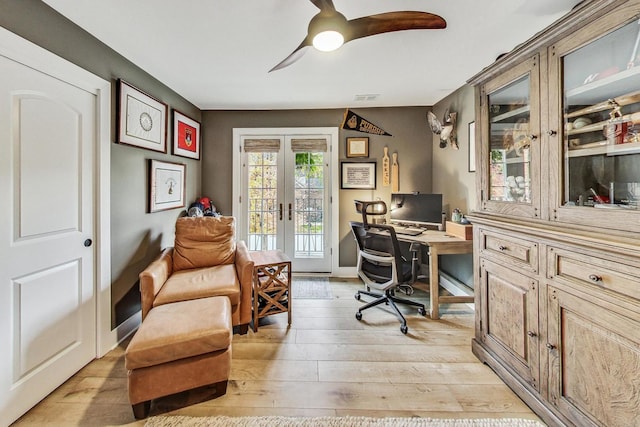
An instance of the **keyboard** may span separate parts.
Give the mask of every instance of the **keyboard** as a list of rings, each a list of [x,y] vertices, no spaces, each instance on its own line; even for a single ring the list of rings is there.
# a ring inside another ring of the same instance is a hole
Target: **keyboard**
[[[394,228],[397,234],[402,234],[406,235],[415,236],[421,234],[424,230],[420,228],[406,227],[398,226],[394,226]]]

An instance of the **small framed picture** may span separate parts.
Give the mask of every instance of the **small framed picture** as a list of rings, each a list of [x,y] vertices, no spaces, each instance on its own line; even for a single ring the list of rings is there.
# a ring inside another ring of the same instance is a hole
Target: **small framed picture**
[[[346,141],[346,157],[350,158],[363,157],[369,157],[369,137],[348,137]]]
[[[119,92],[118,130],[120,143],[156,151],[166,153],[167,114],[168,110],[168,105],[143,92],[120,79],[118,80]]]
[[[376,162],[341,162],[341,189],[376,189]]]
[[[180,208],[185,206],[185,190],[186,164],[173,163],[155,160],[150,160],[149,197],[149,212],[151,213],[171,209]]]
[[[174,109],[173,112],[173,154],[184,157],[200,160],[200,123],[180,112]]]

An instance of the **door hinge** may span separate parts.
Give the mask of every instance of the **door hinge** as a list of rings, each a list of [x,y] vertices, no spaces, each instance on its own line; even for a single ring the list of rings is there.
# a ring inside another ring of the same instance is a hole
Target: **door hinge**
[[[239,203],[242,203],[242,196],[239,196]]]

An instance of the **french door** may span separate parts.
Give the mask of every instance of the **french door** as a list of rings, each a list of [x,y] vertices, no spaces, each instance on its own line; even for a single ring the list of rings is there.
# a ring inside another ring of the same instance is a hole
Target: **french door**
[[[331,218],[330,199],[331,165],[329,153],[331,140],[331,135],[313,134],[247,135],[240,136],[242,175],[241,194],[238,200],[239,225],[238,236],[246,241],[250,250],[282,249],[291,259],[293,272],[331,272]]]

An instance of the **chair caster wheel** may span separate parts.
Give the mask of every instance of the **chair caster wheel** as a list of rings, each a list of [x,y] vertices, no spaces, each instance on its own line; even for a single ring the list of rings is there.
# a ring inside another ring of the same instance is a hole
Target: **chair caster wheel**
[[[355,315],[355,316],[357,320],[361,320],[362,318],[362,314],[361,312],[357,312]]]
[[[426,309],[421,307],[418,309],[418,313],[423,316],[426,316],[427,312],[426,314]]]
[[[408,330],[408,327],[405,325],[401,325],[400,330],[403,334],[407,334]]]
[[[361,296],[360,293],[356,293],[354,296],[356,300],[360,301],[361,300]]]

